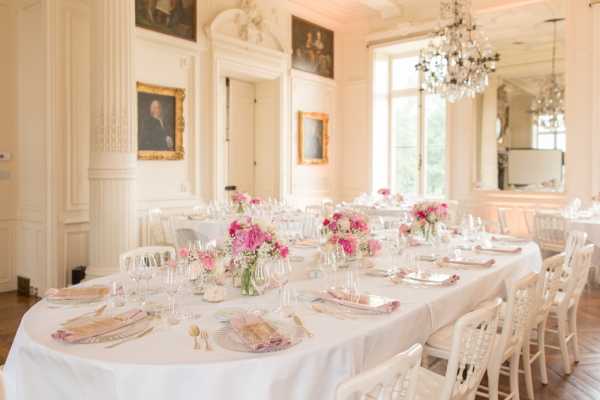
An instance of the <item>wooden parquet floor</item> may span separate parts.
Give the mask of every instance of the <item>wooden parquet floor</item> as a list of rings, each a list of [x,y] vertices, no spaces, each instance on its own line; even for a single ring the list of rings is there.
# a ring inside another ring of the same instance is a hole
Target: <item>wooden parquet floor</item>
[[[545,386],[540,384],[537,369],[534,369],[535,400],[600,400],[600,287],[585,291],[579,308],[578,327],[582,359],[571,375],[565,375],[562,370],[560,355],[557,351],[547,350],[549,383]],[[34,298],[19,296],[13,292],[0,294],[0,364],[4,363],[20,321],[26,310],[38,300]],[[521,380],[521,399],[526,399],[525,386]],[[507,379],[502,379],[501,386],[508,385]]]

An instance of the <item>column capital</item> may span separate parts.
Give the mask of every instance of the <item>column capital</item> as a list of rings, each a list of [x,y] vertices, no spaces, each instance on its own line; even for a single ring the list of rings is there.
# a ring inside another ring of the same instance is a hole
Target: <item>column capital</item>
[[[589,2],[590,7],[597,6],[595,5],[600,5],[600,0],[590,0],[590,4]]]

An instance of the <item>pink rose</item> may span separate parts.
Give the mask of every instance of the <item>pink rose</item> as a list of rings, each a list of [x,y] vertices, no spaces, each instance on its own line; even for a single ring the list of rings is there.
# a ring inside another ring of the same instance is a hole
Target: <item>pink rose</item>
[[[330,224],[330,220],[326,218],[323,220],[323,226],[328,226]]]
[[[253,205],[257,205],[261,204],[262,201],[261,198],[257,197],[250,199],[250,203]]]

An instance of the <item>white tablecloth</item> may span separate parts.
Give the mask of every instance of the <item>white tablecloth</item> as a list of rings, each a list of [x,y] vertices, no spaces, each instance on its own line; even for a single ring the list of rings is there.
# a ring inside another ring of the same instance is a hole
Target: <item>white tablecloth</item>
[[[360,286],[362,290],[399,299],[402,307],[391,315],[375,316],[351,320],[341,320],[312,312],[307,305],[298,305],[298,313],[315,336],[286,351],[261,355],[233,352],[218,347],[213,352],[191,351],[192,342],[187,333],[187,324],[171,328],[162,328],[143,338],[112,349],[105,349],[103,345],[67,345],[54,341],[49,335],[66,319],[98,306],[83,308],[52,308],[44,300],[37,304],[24,316],[9,355],[5,370],[7,380],[9,400],[182,400],[198,399],[275,400],[332,400],[337,384],[352,375],[387,359],[417,342],[423,343],[432,332],[453,321],[482,301],[501,293],[504,279],[515,278],[540,269],[541,259],[538,247],[530,243],[520,255],[496,255],[497,265],[486,270],[461,270],[459,284],[443,288],[418,288],[391,284],[385,279],[361,275]],[[276,292],[253,298],[242,298],[232,287],[229,301],[216,305],[205,304],[198,298],[182,298],[183,305],[202,314],[195,323],[212,333],[221,326],[212,315],[219,308],[255,304],[275,305]],[[323,288],[324,281],[305,279],[307,266],[314,262],[315,250],[295,251],[305,256],[305,261],[297,264],[291,286],[297,290]],[[113,280],[119,278],[113,276],[103,280]]]
[[[571,219],[567,221],[567,230],[570,231],[576,230],[586,232],[588,235],[588,241],[595,245],[594,253],[592,263],[595,267],[596,266],[600,265],[600,217],[595,217],[593,218],[587,218]]]
[[[227,235],[229,225],[233,218],[225,219],[197,219],[185,217],[174,219],[174,228],[176,232],[179,229],[191,229],[198,233],[202,239],[210,241],[214,239],[217,243],[221,243]]]

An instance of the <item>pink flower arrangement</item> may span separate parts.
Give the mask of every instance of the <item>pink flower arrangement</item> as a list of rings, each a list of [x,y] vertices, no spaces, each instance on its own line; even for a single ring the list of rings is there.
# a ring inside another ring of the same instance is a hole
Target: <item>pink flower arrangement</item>
[[[411,230],[413,232],[420,232],[427,238],[436,233],[438,223],[445,221],[448,217],[448,206],[446,203],[434,202],[422,202],[414,205],[411,212],[414,220]]]
[[[366,217],[362,214],[350,211],[337,212],[323,220],[323,226],[328,236],[329,243],[340,245],[346,254],[350,256],[355,256],[359,250],[371,256],[371,249],[375,249],[376,246],[373,242],[371,247],[369,244],[369,239],[370,229]]]
[[[252,280],[252,276],[259,260],[274,259],[284,259],[288,257],[289,253],[288,247],[278,240],[276,233],[273,228],[252,220],[249,216],[241,219],[233,221],[230,225],[229,230],[229,234],[225,243],[225,249],[232,259],[232,265],[236,270],[240,277],[240,283],[242,294],[249,295],[255,295],[260,294],[253,285]]]
[[[243,213],[247,205],[251,203],[251,198],[248,194],[240,192],[234,192],[231,196],[231,200],[232,202],[237,208],[238,213]]]
[[[226,245],[227,250],[233,258],[240,257],[286,258],[289,253],[289,249],[279,241],[273,229],[251,219],[249,217],[234,221],[230,224],[229,231],[229,237],[227,238]]]
[[[380,195],[386,198],[390,196],[391,194],[391,190],[388,188],[381,188],[376,192]]]

